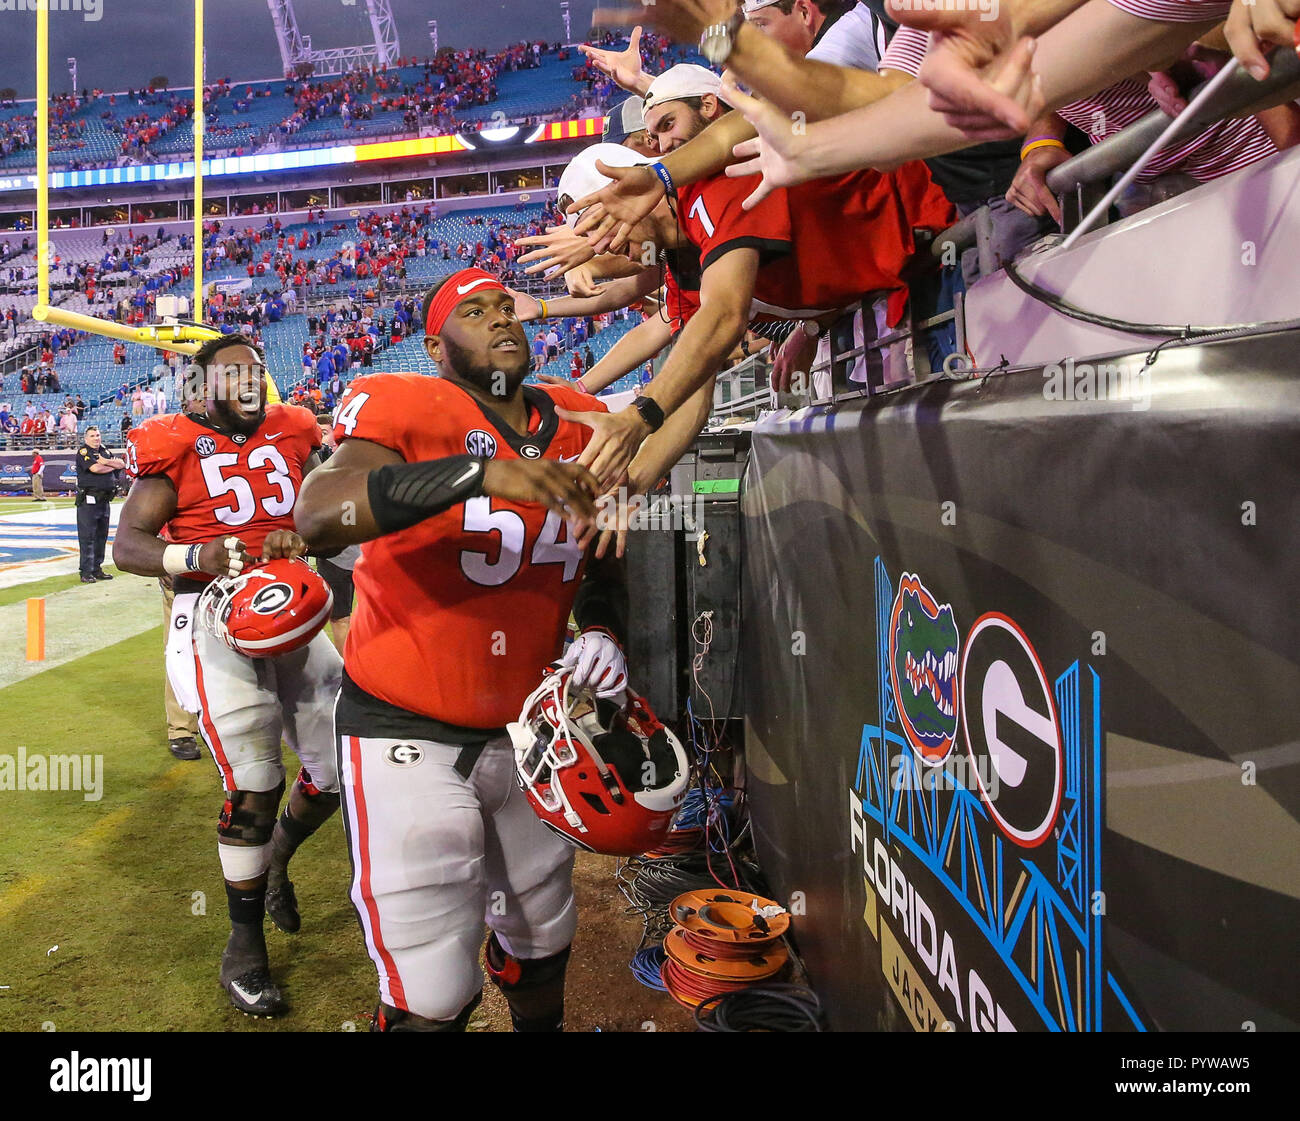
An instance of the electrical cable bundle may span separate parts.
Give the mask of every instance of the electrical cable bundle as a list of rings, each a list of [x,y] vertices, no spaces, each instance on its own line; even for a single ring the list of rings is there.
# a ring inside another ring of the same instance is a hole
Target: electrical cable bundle
[[[762,981],[775,979],[786,969],[791,956],[782,939],[789,928],[789,913],[771,901],[746,891],[713,889],[687,892],[673,900],[668,912],[675,925],[664,940],[665,960],[660,974],[666,990],[680,1004],[691,1009],[706,1000],[746,989]]]
[[[698,787],[692,787],[688,792],[667,835],[658,847],[643,854],[648,859],[674,856],[698,848],[704,837],[707,808],[704,796]]]
[[[824,1030],[822,1009],[818,998],[812,990],[803,986],[790,984],[754,985],[736,992],[712,996],[700,1002],[693,1011],[698,1030],[709,1032],[820,1032]]]
[[[639,949],[631,958],[630,967],[636,980],[646,987],[662,992],[666,991],[661,975],[665,957],[662,944],[656,944]]]

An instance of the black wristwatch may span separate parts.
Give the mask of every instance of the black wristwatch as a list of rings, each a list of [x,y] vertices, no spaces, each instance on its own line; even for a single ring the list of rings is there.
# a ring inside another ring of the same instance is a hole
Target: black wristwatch
[[[665,415],[661,407],[652,398],[641,396],[636,398],[633,404],[641,417],[650,428],[652,432],[658,431],[664,423]]]

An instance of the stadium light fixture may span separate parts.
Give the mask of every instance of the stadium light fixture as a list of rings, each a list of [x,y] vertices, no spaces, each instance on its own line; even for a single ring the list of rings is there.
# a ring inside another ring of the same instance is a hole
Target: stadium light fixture
[[[480,130],[478,135],[489,142],[496,143],[504,142],[512,139],[520,133],[520,126],[503,126],[494,128]]]

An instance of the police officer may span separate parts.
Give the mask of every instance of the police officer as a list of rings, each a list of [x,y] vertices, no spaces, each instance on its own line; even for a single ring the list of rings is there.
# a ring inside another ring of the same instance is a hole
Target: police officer
[[[110,505],[115,492],[114,471],[125,469],[125,461],[110,455],[102,448],[102,436],[98,427],[92,426],[86,429],[84,445],[76,453],[78,494],[76,499],[81,582],[86,583],[113,579],[102,568],[106,547],[110,517]]]

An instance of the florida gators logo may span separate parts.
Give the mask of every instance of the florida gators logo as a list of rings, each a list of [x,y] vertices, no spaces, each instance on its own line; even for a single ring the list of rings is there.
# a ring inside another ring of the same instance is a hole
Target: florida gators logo
[[[903,573],[891,614],[889,634],[889,659],[892,689],[904,733],[911,748],[928,765],[939,765],[949,756],[955,743],[959,723],[957,681],[961,641],[951,605],[940,605],[916,575]]]

